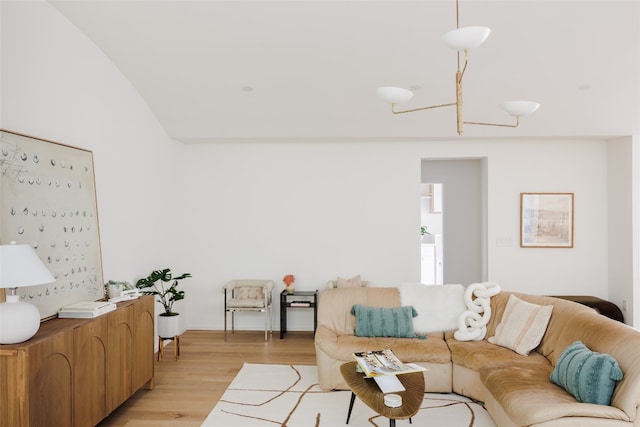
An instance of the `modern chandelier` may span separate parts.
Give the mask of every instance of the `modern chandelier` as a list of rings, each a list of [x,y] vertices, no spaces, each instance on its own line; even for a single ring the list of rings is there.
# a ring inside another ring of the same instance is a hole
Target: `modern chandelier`
[[[456,0],[456,29],[442,35],[443,42],[449,47],[457,51],[457,68],[455,81],[456,95],[455,102],[397,111],[395,108],[396,104],[405,103],[413,97],[413,92],[403,88],[395,87],[378,87],[377,92],[378,96],[391,105],[392,114],[400,114],[451,106],[456,106],[457,133],[462,136],[464,124],[509,127],[517,127],[520,122],[520,117],[531,114],[537,110],[540,104],[532,101],[504,101],[500,106],[504,111],[515,118],[515,124],[505,124],[467,121],[463,121],[463,97],[462,80],[468,64],[468,51],[483,44],[491,32],[489,27],[475,26],[459,28],[459,11],[458,0]],[[461,50],[464,55],[464,64],[461,70]]]

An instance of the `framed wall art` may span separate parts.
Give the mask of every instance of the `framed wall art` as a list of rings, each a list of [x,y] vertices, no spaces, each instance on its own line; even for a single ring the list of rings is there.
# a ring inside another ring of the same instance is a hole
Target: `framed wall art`
[[[520,231],[521,247],[526,248],[532,247],[545,248],[573,248],[574,193],[521,193],[520,213],[521,221]]]
[[[56,280],[50,284],[18,288],[20,298],[33,304],[38,308],[42,319],[55,316],[61,306],[78,301],[97,300],[104,296],[104,289],[94,172],[93,153],[87,150],[0,129],[0,243],[7,244],[12,241],[31,244]]]

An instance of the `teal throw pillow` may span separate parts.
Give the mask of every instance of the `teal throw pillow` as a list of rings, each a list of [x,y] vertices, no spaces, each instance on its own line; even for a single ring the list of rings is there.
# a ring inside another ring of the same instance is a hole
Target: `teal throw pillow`
[[[366,306],[358,304],[354,304],[350,313],[356,316],[356,328],[355,335],[361,337],[392,337],[409,338],[415,336],[413,329],[413,317],[417,316],[417,312],[413,306],[408,306],[388,308]]]
[[[577,341],[565,348],[551,374],[550,378],[552,382],[562,387],[574,396],[579,402],[610,405],[612,395],[617,382],[623,378],[623,373],[615,359],[611,355],[593,352],[580,341]]]

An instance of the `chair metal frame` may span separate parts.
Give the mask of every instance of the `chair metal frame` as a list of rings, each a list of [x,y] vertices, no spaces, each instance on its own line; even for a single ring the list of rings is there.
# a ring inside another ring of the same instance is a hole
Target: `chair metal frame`
[[[265,313],[265,341],[268,341],[268,335],[273,333],[273,293],[274,282],[270,280],[233,280],[224,285],[223,289],[224,293],[224,340],[227,341],[227,314],[231,312],[231,332],[235,332],[235,316],[236,312],[248,311],[261,312]],[[262,306],[236,306],[228,304],[235,299],[237,288],[261,288],[263,293]]]

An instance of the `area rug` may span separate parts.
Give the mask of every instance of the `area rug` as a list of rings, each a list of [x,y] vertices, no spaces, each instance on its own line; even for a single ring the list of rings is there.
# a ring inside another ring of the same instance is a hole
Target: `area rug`
[[[298,365],[250,364],[246,363],[242,368],[204,422],[201,427],[258,427],[265,426],[314,427],[333,427],[345,425],[351,393],[350,391],[322,391],[317,386],[317,366]],[[412,424],[407,420],[396,420],[396,426],[465,427],[495,427],[495,424],[482,405],[455,394],[425,393],[424,400],[420,410],[412,419]],[[377,414],[356,398],[348,427],[385,427],[389,425],[389,420]]]

